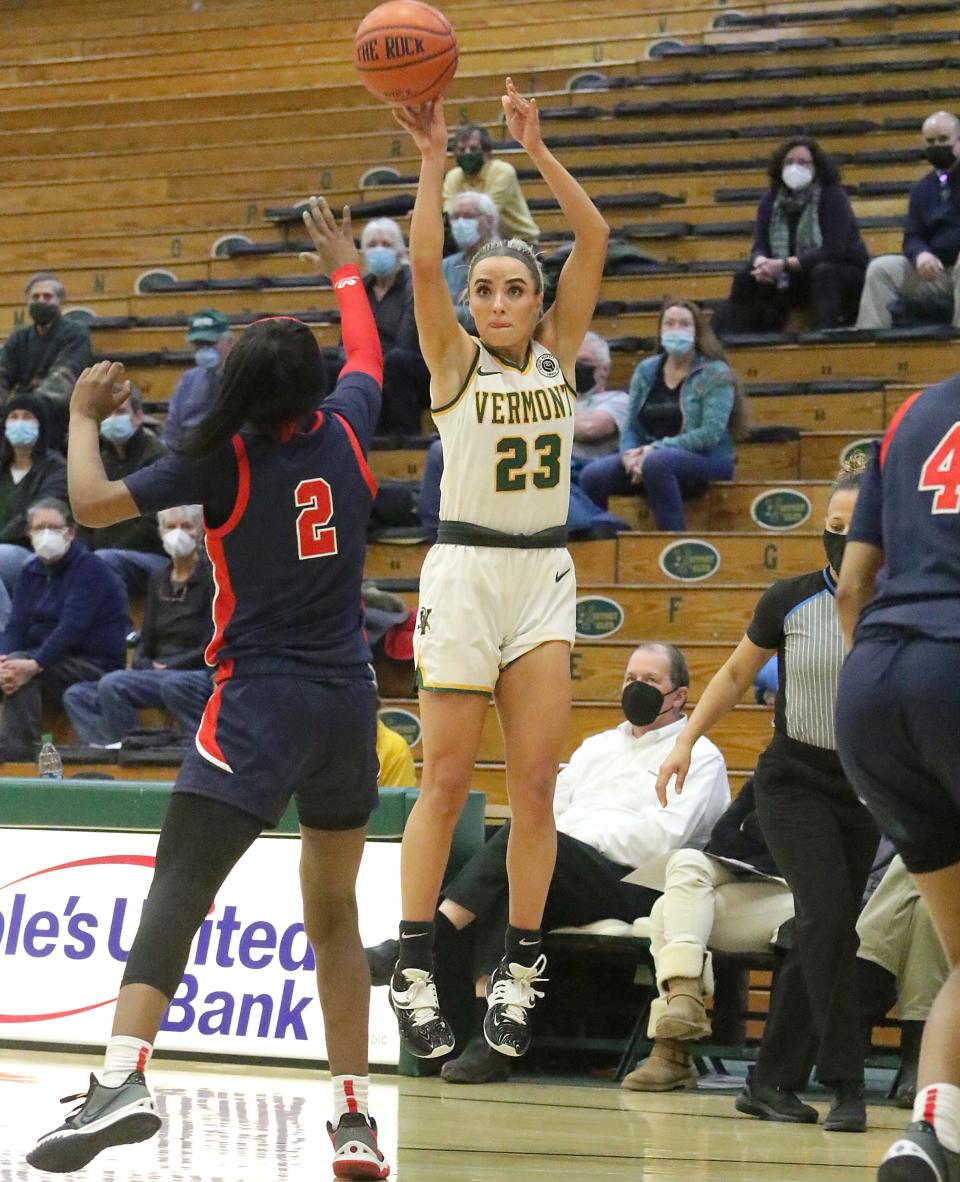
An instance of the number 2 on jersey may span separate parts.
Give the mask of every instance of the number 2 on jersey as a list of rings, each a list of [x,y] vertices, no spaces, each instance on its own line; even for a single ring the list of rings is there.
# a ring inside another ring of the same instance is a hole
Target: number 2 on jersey
[[[521,437],[508,437],[500,440],[497,445],[497,454],[504,457],[496,465],[495,489],[499,492],[522,491],[526,488],[527,474],[524,470],[527,464],[528,452],[526,441]],[[544,489],[556,487],[560,478],[560,459],[562,443],[559,434],[544,434],[537,437],[534,442],[539,465],[530,475],[535,488]]]
[[[300,481],[295,491],[295,505],[302,510],[296,518],[298,553],[301,560],[335,555],[338,551],[337,547],[336,528],[327,526],[333,515],[332,491],[329,484],[323,477]]]
[[[919,491],[936,491],[931,507],[932,514],[960,513],[960,422],[956,422],[948,430],[924,462],[918,486]]]

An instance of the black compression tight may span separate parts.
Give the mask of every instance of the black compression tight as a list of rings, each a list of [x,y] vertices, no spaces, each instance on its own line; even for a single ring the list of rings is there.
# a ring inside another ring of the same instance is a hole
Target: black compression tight
[[[191,942],[229,872],[263,829],[262,821],[227,804],[191,794],[173,792],[158,840],[155,871],[142,917],[124,972],[122,985],[147,984],[172,999],[178,987],[187,962]]]

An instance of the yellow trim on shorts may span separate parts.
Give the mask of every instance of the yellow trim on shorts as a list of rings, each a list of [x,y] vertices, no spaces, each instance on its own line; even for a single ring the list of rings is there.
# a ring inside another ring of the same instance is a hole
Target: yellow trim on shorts
[[[493,693],[493,687],[481,687],[462,685],[437,684],[431,685],[426,684],[422,669],[418,664],[416,668],[416,682],[417,688],[430,692],[450,692],[489,695]]]
[[[475,356],[465,379],[460,389],[453,399],[441,406],[436,408],[432,408],[431,413],[434,418],[438,415],[443,414],[453,409],[460,400],[472,381],[478,368],[481,355],[481,347],[477,343]]]

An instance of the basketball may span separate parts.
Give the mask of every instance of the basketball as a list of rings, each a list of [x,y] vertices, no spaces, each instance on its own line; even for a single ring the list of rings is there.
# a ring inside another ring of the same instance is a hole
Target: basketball
[[[454,76],[458,62],[458,48],[453,28],[441,12],[420,0],[390,0],[368,13],[357,29],[354,39],[354,63],[364,85],[373,95],[392,105],[420,106],[441,94]]]

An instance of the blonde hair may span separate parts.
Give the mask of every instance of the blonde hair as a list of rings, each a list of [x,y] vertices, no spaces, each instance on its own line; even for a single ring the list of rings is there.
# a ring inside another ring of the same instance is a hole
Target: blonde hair
[[[525,265],[533,278],[535,290],[538,294],[543,293],[545,286],[545,276],[539,260],[532,247],[521,238],[511,238],[507,240],[494,239],[480,247],[470,263],[467,280],[468,288],[475,266],[486,258],[506,257],[516,259]]]

